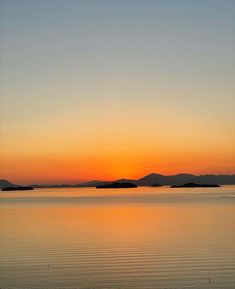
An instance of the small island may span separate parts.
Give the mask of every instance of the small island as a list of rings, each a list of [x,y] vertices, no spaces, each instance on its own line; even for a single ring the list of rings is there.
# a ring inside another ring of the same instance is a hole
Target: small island
[[[186,184],[178,185],[172,185],[171,188],[194,188],[194,187],[198,188],[196,187],[200,188],[203,187],[201,188],[210,187],[220,187],[220,185],[216,184],[204,184],[188,183],[184,183]]]
[[[3,191],[17,191],[20,190],[18,191],[25,190],[33,190],[33,187],[25,186],[16,186],[14,187],[7,187],[0,189]]]
[[[115,182],[113,183],[101,185],[99,185],[95,188],[99,189],[106,188],[137,188],[137,185],[129,182],[122,182],[124,183],[119,182]]]

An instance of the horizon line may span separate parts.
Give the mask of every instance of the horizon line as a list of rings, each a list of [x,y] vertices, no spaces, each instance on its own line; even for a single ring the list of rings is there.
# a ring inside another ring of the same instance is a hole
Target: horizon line
[[[36,182],[38,181],[27,183],[29,185],[70,185],[83,184],[91,182],[112,182],[122,180],[130,180],[137,181],[145,177],[152,175],[157,175],[165,177],[175,176],[184,175],[190,175],[198,177],[203,176],[234,176],[235,174],[235,172],[230,174],[220,173],[210,173],[200,174],[186,173],[166,174],[156,173],[152,172],[154,173],[149,173],[141,177],[137,178],[131,178],[125,177],[109,179],[98,179],[96,178],[84,180],[79,180],[70,182],[65,180],[60,182],[59,180],[40,182]],[[0,178],[0,180],[5,180],[9,182],[13,182],[7,178]]]

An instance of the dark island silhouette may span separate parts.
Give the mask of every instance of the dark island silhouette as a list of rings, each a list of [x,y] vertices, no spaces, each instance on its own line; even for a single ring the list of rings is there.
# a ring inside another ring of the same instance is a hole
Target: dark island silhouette
[[[156,184],[164,186],[180,185],[188,183],[193,183],[202,185],[205,184],[211,185],[215,184],[224,185],[235,185],[235,174],[227,175],[214,175],[210,174],[204,175],[180,174],[172,175],[164,175],[152,173],[138,179],[121,179],[109,181],[101,180],[95,180],[84,182],[78,182],[75,184],[30,184],[28,185],[34,188],[55,188],[90,187],[96,187],[102,185],[108,185],[116,182],[121,183],[129,182],[138,186],[156,186]],[[4,179],[0,179],[0,188],[10,187],[14,187],[21,186],[12,183]]]
[[[1,188],[12,187],[17,187],[18,185],[12,183],[7,180],[3,179],[0,179],[0,188],[3,189]]]
[[[216,184],[204,184],[188,183],[184,183],[186,184],[178,185],[172,185],[171,188],[196,188],[194,187],[198,188],[197,187],[199,188],[204,187],[202,188],[209,187],[220,187],[220,185]]]
[[[109,184],[115,182],[130,182],[139,186],[154,186],[156,183],[162,186],[181,185],[186,183],[205,184],[209,184],[230,185],[235,184],[235,175],[200,175],[184,174],[168,175],[164,175],[153,173],[150,174],[138,179],[122,179],[110,181],[101,180],[103,181],[97,180],[88,182],[78,183],[73,186],[76,187],[96,187],[102,185]]]
[[[115,182],[113,183],[100,185],[96,186],[97,189],[108,188],[137,188],[137,185],[129,182],[122,182],[124,183],[119,182]]]
[[[25,186],[14,186],[12,187],[7,187],[0,189],[3,191],[16,191],[29,190],[33,190],[33,187]]]

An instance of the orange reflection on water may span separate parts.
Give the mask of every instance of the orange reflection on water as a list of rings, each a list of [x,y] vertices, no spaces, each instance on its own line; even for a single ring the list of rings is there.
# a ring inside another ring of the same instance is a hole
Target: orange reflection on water
[[[231,220],[234,220],[233,211],[233,207],[226,206],[226,215],[222,215],[225,208],[218,206],[211,207],[211,206],[196,207],[192,206],[168,206],[164,205],[160,206],[120,206],[75,207],[63,208],[52,207],[36,208],[17,208],[13,209],[5,208],[1,209],[1,222],[2,240],[7,239],[9,243],[18,240],[27,240],[27,244],[34,247],[37,244],[44,244],[52,242],[53,244],[62,245],[80,243],[90,244],[95,243],[104,246],[115,246],[128,247],[133,245],[137,246],[142,243],[154,243],[157,245],[166,244],[198,245],[198,242],[204,242],[214,236],[215,242],[224,231],[232,230],[233,224]],[[11,236],[10,240],[7,236]]]

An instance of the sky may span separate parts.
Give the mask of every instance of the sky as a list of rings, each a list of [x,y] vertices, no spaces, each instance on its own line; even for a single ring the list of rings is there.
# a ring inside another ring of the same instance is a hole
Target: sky
[[[0,107],[0,156],[1,160],[0,177],[22,184],[37,183],[75,183],[80,180],[127,178],[137,178],[153,172],[164,174],[186,173],[203,174],[231,174],[235,172],[235,1],[227,0],[145,0],[88,0],[55,0],[1,0],[0,69],[1,92]]]

